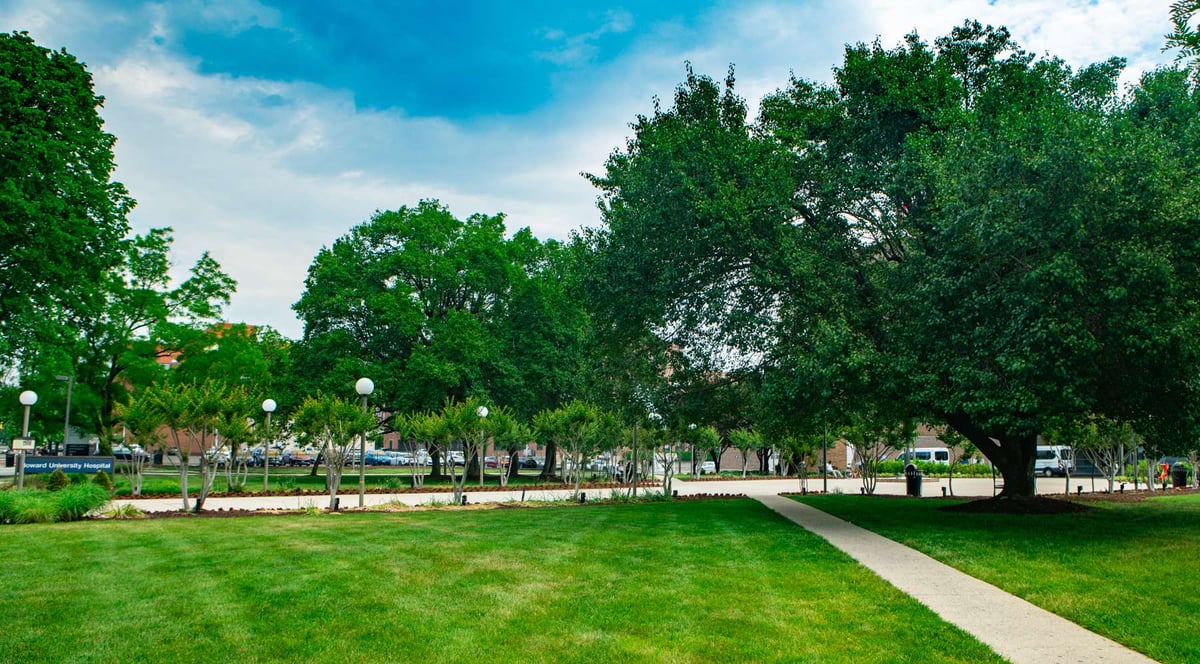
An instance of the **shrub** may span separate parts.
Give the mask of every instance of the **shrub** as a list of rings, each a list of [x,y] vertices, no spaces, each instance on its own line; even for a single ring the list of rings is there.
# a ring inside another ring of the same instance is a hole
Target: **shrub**
[[[12,516],[15,511],[15,507],[19,493],[16,489],[0,491],[0,523],[12,523]]]
[[[46,487],[49,491],[54,492],[58,491],[70,485],[70,480],[66,473],[60,468],[56,468],[48,477],[46,483]]]
[[[111,477],[103,471],[97,472],[92,481],[93,484],[104,488],[106,491],[111,492],[113,488],[113,483]]]
[[[94,481],[90,484],[73,485],[55,494],[55,509],[57,521],[74,521],[82,518],[91,512],[100,509],[110,501],[110,491]]]

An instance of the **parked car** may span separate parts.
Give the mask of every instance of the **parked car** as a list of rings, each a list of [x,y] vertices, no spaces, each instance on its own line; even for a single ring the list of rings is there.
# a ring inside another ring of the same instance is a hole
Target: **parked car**
[[[543,461],[535,457],[522,457],[519,462],[519,467],[525,469],[537,469],[543,467]]]
[[[486,456],[485,459],[485,466],[488,468],[498,468],[499,463],[496,457],[492,456]]]
[[[698,473],[701,475],[708,474],[716,474],[717,470],[715,462],[711,461],[705,461],[700,464]]]
[[[366,452],[366,465],[394,465],[392,458],[385,450],[372,450]]]
[[[145,463],[151,462],[151,455],[136,444],[132,446],[120,445],[113,447],[113,454],[114,460],[121,461],[131,461],[135,459],[140,459]]]
[[[312,466],[314,462],[314,458],[309,454],[299,450],[290,449],[284,451],[282,456],[281,465],[303,467]]]
[[[460,466],[465,465],[465,458],[462,451],[451,451],[447,453],[447,464],[453,463],[453,465]]]

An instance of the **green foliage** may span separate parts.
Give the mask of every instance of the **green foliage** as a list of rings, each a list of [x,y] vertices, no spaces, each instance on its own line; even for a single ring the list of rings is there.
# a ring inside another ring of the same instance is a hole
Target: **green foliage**
[[[107,487],[98,482],[89,484],[71,485],[54,494],[55,498],[55,521],[76,521],[101,508],[110,501],[111,481]]]
[[[609,157],[604,175],[591,178],[601,191],[604,228],[586,232],[589,300],[601,328],[624,340],[656,334],[699,372],[757,370],[770,430],[806,434],[863,420],[921,419],[946,422],[972,442],[1004,474],[1006,494],[1032,494],[1036,437],[1060,418],[1100,415],[1134,423],[1164,450],[1194,441],[1200,393],[1193,378],[1200,369],[1200,246],[1189,211],[1200,192],[1197,96],[1179,71],[1154,71],[1124,95],[1117,89],[1123,61],[1116,59],[1073,70],[1056,58],[1038,58],[1020,49],[1007,30],[968,22],[929,44],[912,34],[893,50],[876,43],[850,46],[831,86],[800,80],[763,100],[760,123],[750,126],[729,77],[724,88],[690,71],[670,107],[636,119],[632,141]]]
[[[57,491],[71,484],[70,480],[66,473],[61,468],[57,468],[47,477],[46,484],[46,489],[52,492]]]
[[[111,478],[105,471],[99,471],[92,479],[92,483],[109,491],[112,491],[113,487],[113,483]]]
[[[1166,44],[1163,50],[1178,49],[1177,62],[1185,62],[1193,71],[1193,75],[1200,78],[1200,33],[1195,24],[1195,20],[1200,11],[1200,0],[1176,0],[1170,4],[1170,18],[1172,26],[1172,32],[1166,35]]]
[[[583,320],[579,308],[568,299],[560,271],[566,255],[556,242],[539,243],[526,229],[505,240],[504,217],[477,214],[460,221],[437,201],[422,201],[415,207],[379,212],[318,253],[308,271],[303,295],[294,307],[305,326],[304,337],[293,353],[296,380],[307,392],[338,393],[364,373],[377,377],[375,400],[391,413],[438,409],[447,397],[459,402],[473,395],[496,394],[523,416],[558,402],[574,381]]]
[[[378,427],[374,414],[363,410],[359,405],[341,398],[319,394],[305,399],[293,415],[293,430],[323,452],[328,475],[328,485],[331,509],[338,491],[343,470],[359,437],[372,433]]]
[[[77,59],[65,51],[51,51],[35,44],[27,32],[0,33],[0,135],[0,244],[0,358],[10,360],[46,332],[49,320],[81,314],[99,298],[94,285],[102,281],[105,272],[120,263],[122,239],[128,229],[126,216],[134,203],[122,185],[109,179],[115,167],[112,150],[116,138],[104,132],[98,109],[104,100],[93,92],[91,75]]]
[[[47,523],[79,520],[102,507],[110,501],[109,491],[94,484],[70,484],[54,492],[35,489],[13,490],[0,492],[0,523],[13,524]]]
[[[135,505],[130,503],[126,503],[105,512],[105,516],[109,518],[125,520],[126,519],[141,519],[146,518],[146,514]]]

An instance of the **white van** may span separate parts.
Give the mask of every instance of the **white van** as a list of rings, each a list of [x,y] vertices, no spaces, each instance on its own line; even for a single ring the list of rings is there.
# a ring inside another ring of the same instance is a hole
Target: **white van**
[[[1037,446],[1034,473],[1045,477],[1058,476],[1065,476],[1069,471],[1074,472],[1074,462],[1071,448],[1069,446],[1051,445],[1049,446]]]
[[[919,447],[911,449],[911,456],[906,450],[901,450],[897,456],[898,459],[906,463],[918,461],[949,464],[950,458],[950,453],[948,449],[944,448]]]

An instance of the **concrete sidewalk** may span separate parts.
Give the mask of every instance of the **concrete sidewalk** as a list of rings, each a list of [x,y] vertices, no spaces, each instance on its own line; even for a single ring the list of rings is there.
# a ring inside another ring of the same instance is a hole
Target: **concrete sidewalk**
[[[791,499],[776,495],[759,494],[754,497],[775,511],[828,541],[891,584],[928,607],[944,619],[974,636],[1004,657],[1017,664],[1080,663],[1150,663],[1154,661],[1119,644],[907,547]]]

